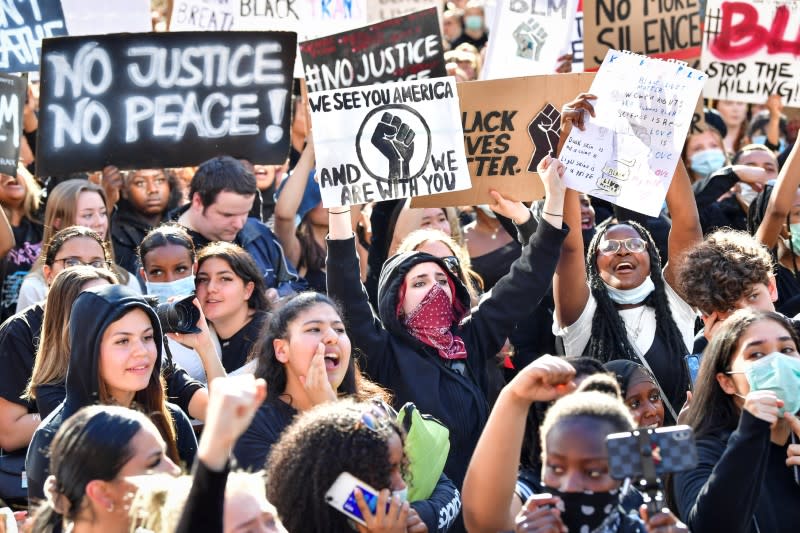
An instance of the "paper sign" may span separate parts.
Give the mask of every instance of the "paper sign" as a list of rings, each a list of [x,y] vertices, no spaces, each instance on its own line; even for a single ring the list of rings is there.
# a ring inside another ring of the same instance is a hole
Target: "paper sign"
[[[22,127],[22,117],[26,91],[26,83],[23,77],[0,74],[0,173],[16,176],[16,172],[20,146],[20,138],[23,132]]]
[[[625,208],[652,216],[659,214],[681,152],[706,76],[680,62],[664,61],[634,54],[610,50],[600,68],[589,91],[598,97],[594,105],[596,117],[588,117],[585,132],[573,127],[559,157],[566,167],[565,180],[568,187],[608,201]]]
[[[304,23],[304,34],[317,37],[351,30],[367,24],[367,3],[375,0],[295,0],[296,3],[303,4],[306,12],[310,13],[310,19]]]
[[[51,0],[0,0],[0,72],[17,72],[38,71],[40,54],[43,38],[66,35],[67,33],[60,2]]]
[[[300,48],[304,66],[306,81],[309,93],[324,90],[369,85],[375,83],[439,77],[446,75],[439,21],[435,9],[432,8],[363,28],[301,43]]]
[[[133,33],[152,32],[152,23],[149,0],[60,0],[68,32],[70,36],[129,32]]]
[[[583,0],[579,0],[576,15],[573,24],[569,50],[573,57],[572,68],[572,72],[580,72],[584,70],[584,66],[583,19]]]
[[[455,78],[446,78],[372,85],[363,87],[309,93],[309,100],[314,126],[313,131],[317,169],[324,207],[342,206],[466,189],[471,186],[465,157]]]
[[[486,204],[492,200],[488,190],[493,189],[513,200],[530,201],[542,198],[544,194],[543,186],[535,170],[537,162],[557,147],[559,131],[558,110],[580,93],[588,91],[595,74],[575,73],[459,83],[458,88],[464,137],[464,146],[473,187],[467,190],[412,199],[412,207],[437,207]]]
[[[370,23],[382,21],[402,16],[417,11],[433,7],[442,7],[442,2],[435,0],[371,0],[367,6],[367,18]]]
[[[229,31],[233,29],[235,10],[234,0],[173,0],[170,18],[169,31]]]
[[[481,73],[481,79],[496,79],[516,76],[554,73],[558,64],[557,59],[568,49],[573,23],[577,8],[577,0],[563,0],[558,4],[551,0],[504,0],[498,1],[494,24],[491,32],[484,67]]]
[[[644,0],[640,1],[620,0],[596,0],[584,2],[584,69],[593,71],[597,69],[606,56],[608,49],[627,50],[652,57],[677,59],[685,61],[690,57],[699,56],[702,43],[700,19],[700,0]]]
[[[786,107],[800,107],[800,4],[794,1],[751,0],[747,2],[708,0],[704,40],[702,52],[702,65],[709,78],[704,95],[710,98],[764,104],[770,94],[781,94]]]
[[[57,38],[45,40],[43,51],[37,155],[38,175],[61,175],[73,172],[97,170],[111,164],[121,168],[153,168],[195,165],[210,157],[226,154],[263,164],[281,164],[289,151],[291,110],[292,68],[296,47],[295,34],[287,32],[178,32]]]
[[[296,0],[228,0],[233,4],[234,24],[234,30],[268,30],[301,31],[301,20],[308,21],[311,17],[311,6],[309,2],[304,3]]]

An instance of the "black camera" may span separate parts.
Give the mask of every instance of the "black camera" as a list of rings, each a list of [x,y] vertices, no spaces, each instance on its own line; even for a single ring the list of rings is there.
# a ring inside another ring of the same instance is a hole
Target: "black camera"
[[[200,333],[201,331],[196,325],[200,318],[200,312],[195,306],[193,302],[196,295],[192,294],[181,299],[171,302],[158,304],[155,309],[164,333],[176,333],[187,334]]]

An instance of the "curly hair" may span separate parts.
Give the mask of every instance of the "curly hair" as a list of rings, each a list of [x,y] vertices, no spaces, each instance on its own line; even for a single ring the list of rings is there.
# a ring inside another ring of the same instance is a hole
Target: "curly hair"
[[[705,240],[693,248],[687,253],[678,273],[679,284],[689,304],[709,314],[715,311],[728,311],[755,285],[760,283],[767,285],[773,270],[773,260],[768,250],[747,233],[730,229],[719,229],[708,235]]]
[[[288,531],[313,531],[317,533],[338,533],[349,530],[347,518],[325,502],[325,495],[340,474],[348,472],[378,490],[390,488],[393,465],[389,461],[389,440],[397,435],[404,444],[405,436],[403,431],[390,416],[374,414],[376,408],[373,404],[343,400],[325,404],[300,414],[272,448],[267,464],[268,477],[266,487],[268,500],[275,505],[281,520]],[[403,475],[407,469],[405,461],[400,465]]]

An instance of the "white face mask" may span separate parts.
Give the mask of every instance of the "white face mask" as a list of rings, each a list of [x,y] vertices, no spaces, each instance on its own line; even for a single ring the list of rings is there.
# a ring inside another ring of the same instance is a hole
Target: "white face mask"
[[[398,490],[392,491],[392,497],[398,497],[401,503],[402,503],[407,501],[408,493],[408,488],[407,486],[400,490]]]
[[[642,302],[656,289],[652,280],[648,275],[643,283],[636,287],[631,289],[619,289],[612,287],[604,282],[606,290],[610,298],[617,304],[637,304]]]
[[[195,276],[191,275],[181,279],[168,282],[145,282],[147,295],[158,296],[159,303],[165,303],[172,297],[189,295],[195,292]]]

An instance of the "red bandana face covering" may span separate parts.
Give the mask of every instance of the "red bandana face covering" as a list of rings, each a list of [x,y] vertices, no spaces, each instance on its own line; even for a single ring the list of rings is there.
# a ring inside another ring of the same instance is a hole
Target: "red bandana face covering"
[[[404,324],[415,338],[428,345],[437,349],[440,356],[445,359],[465,359],[467,355],[465,346],[462,339],[452,333],[450,329],[456,318],[450,298],[440,285],[435,284],[414,310],[406,317]]]

